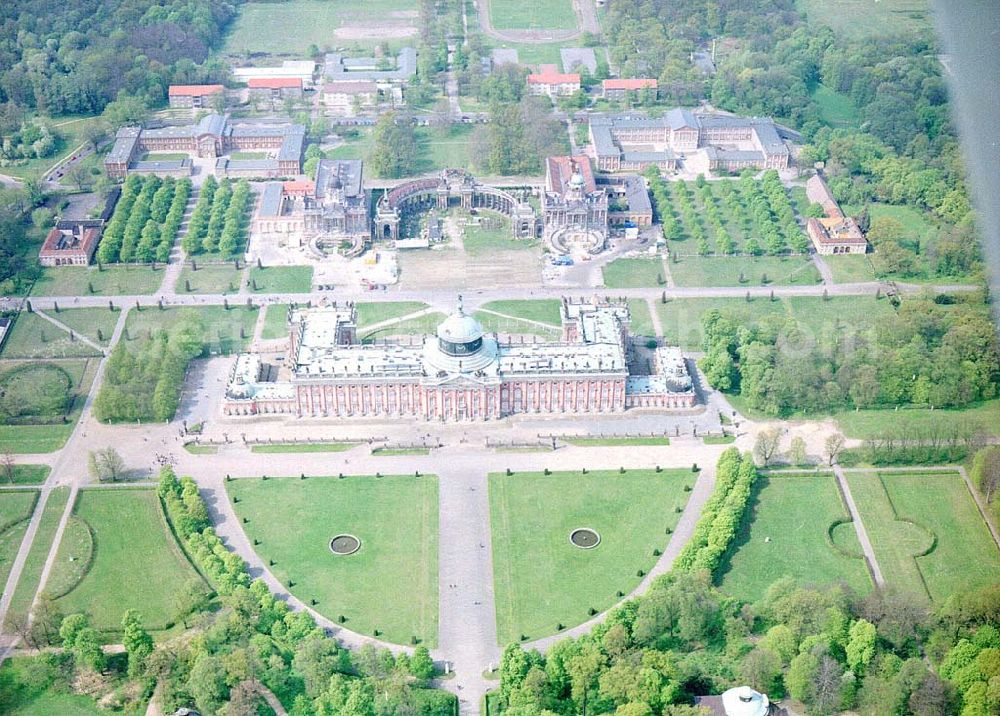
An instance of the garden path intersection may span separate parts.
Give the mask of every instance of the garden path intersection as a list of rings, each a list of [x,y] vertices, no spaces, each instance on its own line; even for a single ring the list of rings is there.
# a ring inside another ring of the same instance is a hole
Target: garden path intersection
[[[496,685],[483,674],[498,665],[502,646],[497,639],[488,478],[489,473],[674,468],[701,467],[673,534],[663,537],[662,554],[627,598],[645,592],[657,576],[667,571],[690,536],[714,484],[714,466],[725,445],[706,445],[698,435],[719,428],[719,412],[732,410],[718,392],[705,391],[706,409],[671,415],[631,412],[623,416],[592,416],[546,420],[525,417],[486,424],[442,424],[411,421],[379,422],[258,418],[244,423],[221,420],[217,408],[228,367],[228,359],[210,359],[192,367],[178,416],[168,425],[105,425],[95,421],[90,408],[99,388],[108,356],[121,337],[131,310],[155,310],[161,300],[168,306],[242,305],[249,296],[179,295],[169,289],[153,295],[112,297],[120,314],[77,425],[63,449],[52,456],[17,456],[18,463],[46,463],[52,467],[0,598],[0,624],[4,619],[37,533],[45,503],[54,486],[69,486],[71,493],[43,567],[39,592],[47,581],[78,490],[90,484],[86,469],[88,451],[114,445],[139,481],[155,479],[157,455],[167,456],[179,475],[190,475],[198,484],[220,538],[247,562],[252,576],[262,578],[275,593],[295,609],[306,609],[346,646],[354,648],[371,643],[398,651],[409,648],[350,631],[297,598],[272,572],[247,535],[228,496],[225,481],[274,476],[310,476],[412,474],[436,475],[438,482],[438,623],[435,659],[454,673],[438,685],[458,695],[461,714],[479,714],[483,695]],[[873,295],[884,286],[877,282],[813,286],[623,289],[536,288],[472,291],[465,294],[466,305],[473,310],[490,301],[592,296],[596,293],[645,300],[651,309],[663,298],[701,297]],[[407,291],[391,289],[383,292],[326,292],[254,295],[253,305],[353,300],[371,302],[415,300],[446,311],[454,304],[453,291]],[[489,447],[488,440],[522,444],[538,443],[542,435],[619,435],[638,432],[670,435],[669,446],[561,446],[552,451],[502,452]],[[326,453],[257,453],[246,442],[304,440],[357,440],[360,444],[346,451]],[[219,445],[215,454],[192,454],[182,448],[180,419],[208,416],[204,439]],[[390,435],[394,442],[441,444],[427,454],[390,456],[373,453],[369,437]],[[33,308],[108,307],[108,296],[31,297]],[[605,611],[556,635],[528,642],[525,646],[544,650],[560,638],[581,635],[605,619]],[[737,447],[749,451],[761,426],[737,416]],[[822,433],[831,431],[831,424],[809,426],[809,453],[821,454]],[[16,635],[0,635],[0,659],[6,658],[18,643]],[[969,286],[934,286],[939,292],[970,290]],[[914,293],[926,287],[899,285],[901,293]],[[8,307],[21,300],[0,299]]]

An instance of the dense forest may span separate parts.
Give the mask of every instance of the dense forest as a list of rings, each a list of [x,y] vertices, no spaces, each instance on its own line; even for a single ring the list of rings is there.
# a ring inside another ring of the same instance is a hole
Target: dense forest
[[[223,64],[206,63],[210,48],[219,42],[223,30],[236,14],[236,3],[219,0],[135,0],[125,3],[114,0],[76,0],[70,3],[48,0],[14,0],[0,4],[0,66],[6,70],[0,76],[0,101],[45,114],[98,113],[121,93],[145,98],[151,105],[165,101],[167,85],[171,82],[188,83],[223,79],[228,72]]]

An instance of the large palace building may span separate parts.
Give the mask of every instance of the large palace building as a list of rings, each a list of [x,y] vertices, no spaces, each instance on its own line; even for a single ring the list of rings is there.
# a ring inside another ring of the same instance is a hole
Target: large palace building
[[[629,408],[686,409],[696,405],[695,391],[679,348],[657,347],[650,359],[636,360],[628,333],[629,315],[626,303],[562,300],[562,337],[559,342],[504,344],[494,335],[486,335],[478,321],[463,311],[462,304],[438,327],[436,334],[411,345],[368,345],[358,343],[353,305],[290,311],[289,365],[281,370],[277,382],[262,379],[273,372],[265,369],[258,354],[241,354],[234,363],[221,409],[228,416],[280,414],[307,416],[406,418],[446,421],[484,421],[522,414],[557,415],[617,413]],[[630,372],[630,362],[650,367],[641,374]]]

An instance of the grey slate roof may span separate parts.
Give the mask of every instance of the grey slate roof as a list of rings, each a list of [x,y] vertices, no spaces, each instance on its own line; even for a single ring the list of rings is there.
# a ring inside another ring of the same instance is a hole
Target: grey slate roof
[[[269,182],[265,186],[261,196],[259,208],[259,216],[271,217],[280,215],[282,200],[283,188],[281,182]]]
[[[585,67],[592,76],[597,71],[597,61],[593,48],[561,48],[560,53],[564,72],[569,73],[576,71],[575,67]]]
[[[417,53],[414,47],[403,47],[396,59],[395,68],[390,70],[369,70],[351,69],[359,67],[370,66],[376,62],[375,58],[346,57],[340,53],[327,53],[324,58],[324,73],[328,79],[336,81],[349,79],[370,80],[405,80],[415,74],[417,69]]]
[[[188,157],[183,159],[165,160],[150,160],[138,161],[134,163],[133,168],[137,172],[160,171],[174,171],[191,167],[191,161]]]
[[[341,190],[346,197],[357,197],[363,195],[362,181],[363,167],[363,160],[330,160],[324,159],[319,162],[316,178],[316,197],[324,196],[330,191]]]
[[[141,130],[139,127],[123,127],[117,131],[115,143],[112,148],[106,156],[105,163],[121,163],[129,161],[138,142]]]

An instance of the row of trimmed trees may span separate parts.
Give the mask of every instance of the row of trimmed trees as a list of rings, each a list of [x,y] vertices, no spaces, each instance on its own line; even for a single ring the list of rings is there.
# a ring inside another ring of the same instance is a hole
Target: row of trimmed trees
[[[143,177],[132,175],[126,181],[115,210],[103,234],[96,256],[99,263],[133,262],[148,263],[155,261],[166,262],[181,225],[192,186],[189,179],[177,181],[170,177],[162,180],[155,176]]]
[[[218,182],[212,177],[208,177],[203,185],[192,215],[188,230],[182,240],[182,247],[188,256],[203,253],[217,253],[224,259],[231,259],[241,254],[249,224],[249,212],[252,196],[249,184],[245,179],[233,183],[228,178]]]

